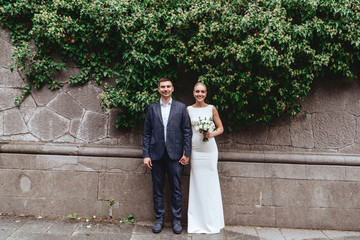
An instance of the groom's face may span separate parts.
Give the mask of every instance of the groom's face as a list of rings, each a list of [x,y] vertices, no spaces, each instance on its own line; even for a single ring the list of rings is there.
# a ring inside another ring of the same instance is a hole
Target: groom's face
[[[171,97],[172,94],[174,90],[174,88],[171,81],[163,81],[165,82],[160,82],[159,85],[158,90],[163,98],[167,98]]]

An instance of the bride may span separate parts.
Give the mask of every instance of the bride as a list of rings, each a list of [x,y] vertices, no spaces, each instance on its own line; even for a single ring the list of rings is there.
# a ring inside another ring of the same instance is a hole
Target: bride
[[[192,139],[191,169],[190,174],[189,200],[188,207],[188,233],[219,233],[224,226],[224,216],[219,179],[217,167],[218,159],[218,149],[214,137],[223,133],[223,126],[217,110],[214,106],[208,104],[204,101],[207,95],[207,89],[205,84],[201,83],[197,83],[194,87],[193,93],[196,103],[187,108],[190,118],[193,132]],[[205,132],[199,131],[199,121],[208,121],[209,119],[214,121],[217,130]]]

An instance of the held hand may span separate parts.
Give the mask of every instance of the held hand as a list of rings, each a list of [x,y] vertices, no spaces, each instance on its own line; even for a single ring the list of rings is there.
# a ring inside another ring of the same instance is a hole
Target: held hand
[[[178,161],[183,165],[187,165],[189,162],[189,157],[183,155],[181,159]]]
[[[147,168],[152,169],[152,165],[151,158],[147,157],[148,158],[144,158],[144,164]]]
[[[212,137],[213,137],[212,133],[210,132],[203,132],[203,137],[208,139]]]

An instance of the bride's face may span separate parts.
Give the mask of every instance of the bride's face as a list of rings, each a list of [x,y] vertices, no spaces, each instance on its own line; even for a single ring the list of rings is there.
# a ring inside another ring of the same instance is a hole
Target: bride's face
[[[207,91],[205,86],[201,84],[198,84],[198,85],[194,87],[194,89],[193,94],[196,101],[197,102],[203,102],[205,99],[207,95]]]

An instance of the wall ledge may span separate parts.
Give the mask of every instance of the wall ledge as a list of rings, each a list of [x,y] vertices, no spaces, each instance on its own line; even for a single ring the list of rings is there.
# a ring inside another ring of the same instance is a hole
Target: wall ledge
[[[304,152],[285,152],[263,151],[231,152],[222,151],[219,154],[219,161],[230,162],[243,162],[266,163],[308,164],[309,165],[339,165],[360,166],[360,154],[330,153],[318,152],[314,153]],[[80,156],[116,157],[123,158],[142,158],[142,148],[131,146],[117,146],[97,145],[75,144],[34,143],[0,142],[0,153],[23,154],[63,155]]]

